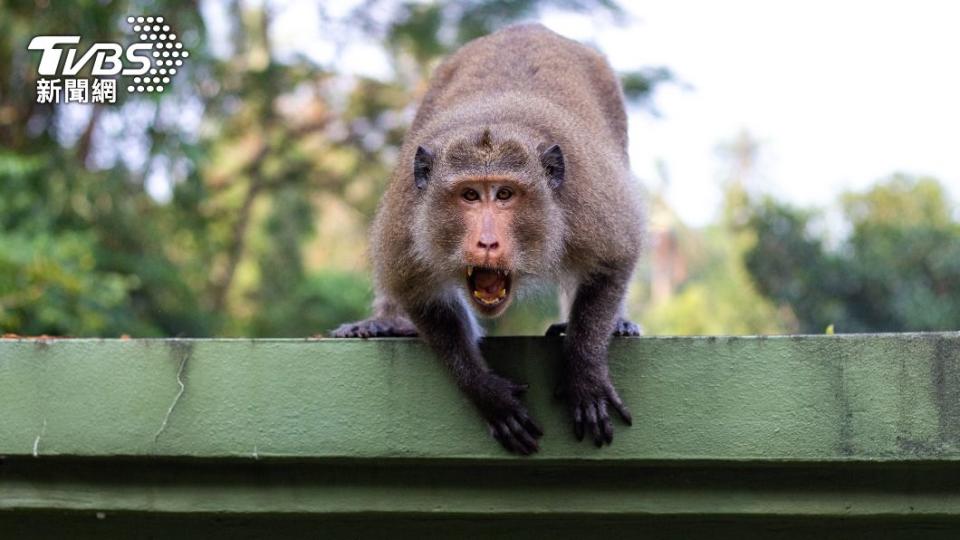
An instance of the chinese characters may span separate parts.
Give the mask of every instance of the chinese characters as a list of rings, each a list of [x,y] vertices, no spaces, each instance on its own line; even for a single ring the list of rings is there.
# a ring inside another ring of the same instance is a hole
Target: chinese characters
[[[37,98],[37,103],[116,103],[116,79],[86,79],[76,78],[54,79],[39,78],[37,82],[36,92]]]

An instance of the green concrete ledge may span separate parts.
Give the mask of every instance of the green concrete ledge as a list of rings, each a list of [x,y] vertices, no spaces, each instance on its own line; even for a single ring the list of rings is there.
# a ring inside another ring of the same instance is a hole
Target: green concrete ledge
[[[484,344],[485,354],[497,371],[531,384],[527,404],[546,429],[541,453],[531,458],[513,458],[488,438],[480,420],[418,340],[0,340],[0,536],[57,537],[69,525],[72,536],[159,535],[236,537],[238,532],[308,536],[321,530],[333,535],[366,536],[389,526],[396,537],[423,536],[439,526],[462,535],[583,537],[598,529],[627,533],[651,525],[649,538],[700,532],[712,537],[762,530],[766,537],[798,537],[815,530],[886,537],[956,538],[960,509],[960,333],[719,338],[626,338],[614,340],[610,359],[613,378],[636,418],[632,429],[618,424],[613,446],[601,450],[574,441],[564,409],[551,396],[560,342],[543,338],[494,338]]]

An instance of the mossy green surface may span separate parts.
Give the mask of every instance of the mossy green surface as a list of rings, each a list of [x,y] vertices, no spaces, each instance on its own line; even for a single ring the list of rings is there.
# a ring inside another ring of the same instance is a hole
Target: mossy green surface
[[[416,340],[2,340],[0,351],[0,455],[285,458],[311,459],[396,458],[514,460],[489,438],[481,421],[422,343]],[[616,338],[610,352],[611,375],[636,419],[632,428],[617,424],[614,445],[600,450],[574,440],[566,411],[553,397],[560,342],[543,338],[492,338],[483,345],[487,359],[498,372],[531,385],[527,399],[531,412],[546,428],[541,451],[532,460],[672,461],[809,460],[954,460],[960,457],[960,334],[894,334],[886,335],[698,338]]]

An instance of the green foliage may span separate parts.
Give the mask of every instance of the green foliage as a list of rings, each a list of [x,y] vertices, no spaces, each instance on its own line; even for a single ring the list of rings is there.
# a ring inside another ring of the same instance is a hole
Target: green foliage
[[[829,324],[836,323],[839,331],[851,331],[845,324],[849,319],[842,296],[848,293],[853,285],[848,274],[844,273],[840,261],[833,255],[827,252],[822,240],[811,233],[809,228],[810,214],[767,199],[756,207],[750,221],[750,227],[756,232],[757,244],[746,254],[746,264],[760,291],[776,301],[790,306],[799,322],[799,330],[806,333],[818,333]]]
[[[15,329],[24,334],[45,334],[82,336],[115,335],[122,322],[116,318],[126,302],[127,296],[136,284],[136,277],[98,270],[94,255],[95,241],[91,234],[78,232],[55,235],[46,234],[0,233],[0,328]]]
[[[950,330],[960,327],[960,254],[960,225],[951,218],[951,209],[941,186],[933,180],[897,176],[861,194],[848,194],[843,197],[845,217],[853,230],[837,249],[829,249],[826,242],[811,226],[814,215],[768,200],[756,206],[750,222],[757,235],[757,245],[747,254],[747,265],[760,290],[776,301],[790,307],[797,317],[802,331],[818,333],[832,323],[838,332]]]
[[[370,281],[349,272],[321,271],[293,284],[293,288],[281,296],[273,297],[262,303],[262,308],[254,318],[251,327],[252,335],[279,337],[299,337],[319,334],[323,335],[345,322],[360,319],[368,315],[369,306],[373,296]]]
[[[679,289],[676,295],[663,302],[650,306],[643,320],[645,329],[654,334],[689,335],[719,335],[723,334],[750,335],[780,333],[788,329],[789,320],[756,290],[745,265],[743,255],[749,242],[747,234],[721,224],[712,226],[698,233],[699,256],[695,258],[691,277]]]
[[[746,266],[745,255],[756,241],[756,232],[744,226],[750,197],[744,186],[751,175],[758,144],[744,131],[719,150],[730,170],[723,184],[724,197],[721,217],[718,222],[696,231],[683,227],[662,200],[653,200],[654,223],[662,229],[668,224],[669,239],[676,239],[679,253],[658,253],[655,245],[653,255],[669,260],[675,259],[674,265],[682,263],[689,273],[683,281],[674,285],[668,298],[655,297],[644,318],[644,326],[653,333],[683,335],[752,334],[769,334],[782,333],[792,329],[793,321],[790,314],[781,309],[758,291]]]
[[[444,11],[440,4],[409,3],[402,6],[402,13],[390,29],[388,36],[388,43],[397,51],[407,50],[420,64],[424,64],[447,53],[450,47],[441,41],[441,31],[444,25]]]
[[[847,193],[841,199],[846,217],[854,227],[868,227],[872,225],[885,225],[899,228],[908,227],[948,227],[952,220],[950,204],[942,187],[934,178],[914,178],[904,175],[896,175],[864,193]]]

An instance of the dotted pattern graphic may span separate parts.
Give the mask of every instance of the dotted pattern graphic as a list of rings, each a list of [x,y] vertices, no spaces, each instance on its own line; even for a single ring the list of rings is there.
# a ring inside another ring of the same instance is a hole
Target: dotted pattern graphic
[[[163,16],[129,16],[126,20],[138,37],[141,43],[149,43],[153,44],[151,67],[146,74],[132,78],[132,84],[127,86],[127,91],[133,93],[161,93],[182,65],[185,58],[189,57],[189,52],[183,49],[183,45],[169,25],[165,24]]]

